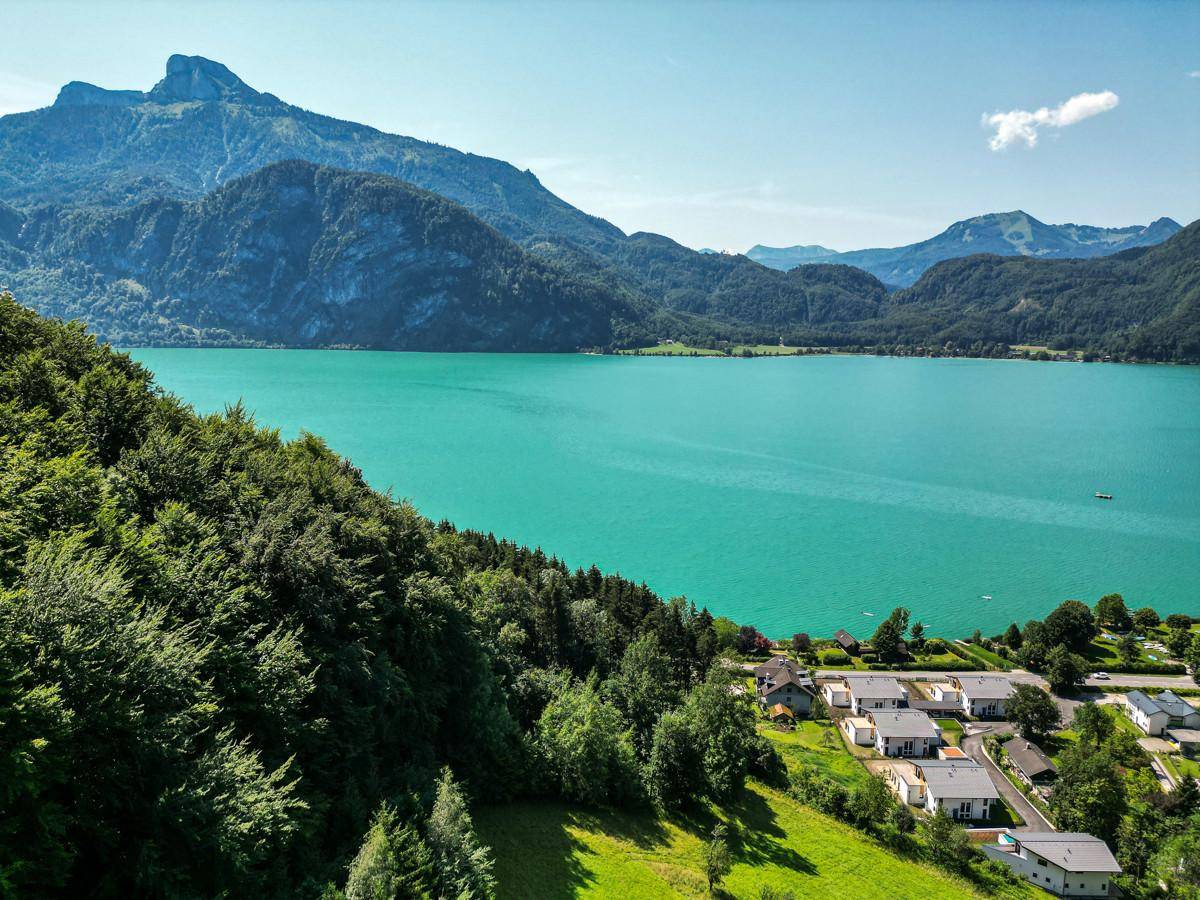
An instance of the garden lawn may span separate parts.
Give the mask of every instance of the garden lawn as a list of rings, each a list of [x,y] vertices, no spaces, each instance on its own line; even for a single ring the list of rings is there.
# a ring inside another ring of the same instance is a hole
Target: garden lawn
[[[955,646],[973,656],[992,668],[1004,671],[1011,670],[1012,665],[1002,657],[984,647],[967,642]]]
[[[729,823],[733,868],[723,885],[729,896],[756,899],[766,885],[805,898],[876,898],[917,897],[932,900],[978,896],[970,884],[923,863],[904,860],[856,830],[816,812],[771,789],[752,782],[741,799],[722,810],[707,810],[693,817],[662,819],[649,812],[603,812],[574,810],[558,803],[528,803],[477,809],[475,818],[480,837],[494,850],[498,900],[563,900],[576,897],[626,900],[707,896],[707,888],[702,869],[701,846],[718,820]],[[1041,896],[1026,885],[1004,885],[989,898],[1019,898]]]
[[[824,776],[851,788],[868,778],[868,772],[847,749],[841,730],[832,724],[827,726],[808,720],[797,721],[795,731],[781,732],[771,727],[760,728],[761,733],[773,741],[790,773],[802,766],[811,766]],[[822,742],[822,734],[827,728],[832,738],[828,747]]]
[[[963,733],[963,727],[956,719],[950,718],[940,718],[934,720],[942,730],[942,737],[945,742],[953,746],[958,746],[961,740]]]

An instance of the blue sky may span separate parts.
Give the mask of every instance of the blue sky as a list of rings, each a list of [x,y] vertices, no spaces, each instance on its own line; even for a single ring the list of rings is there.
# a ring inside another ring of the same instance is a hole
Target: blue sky
[[[690,246],[744,249],[753,244],[819,243],[841,250],[922,240],[958,219],[984,212],[1021,208],[1045,221],[1123,226],[1167,215],[1186,223],[1200,216],[1200,3],[666,3],[235,3],[8,3],[0,5],[0,31],[10,36],[0,60],[0,113],[49,104],[61,84],[74,78],[113,88],[147,88],[160,78],[170,52],[196,53],[220,60],[254,87],[313,110],[507,160],[532,169],[556,194],[624,228],[665,233]],[[992,149],[998,126],[1009,144]],[[983,118],[1013,112],[989,128]]]

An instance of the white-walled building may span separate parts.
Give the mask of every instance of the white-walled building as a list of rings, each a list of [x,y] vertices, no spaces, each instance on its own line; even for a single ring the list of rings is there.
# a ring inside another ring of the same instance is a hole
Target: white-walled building
[[[851,710],[858,714],[874,710],[897,710],[907,698],[907,693],[895,678],[875,675],[855,676],[843,677],[849,696]]]
[[[1200,712],[1172,691],[1163,691],[1156,697],[1152,698],[1143,692],[1134,690],[1125,695],[1125,713],[1142,731],[1151,736],[1160,736],[1169,728],[1200,728]]]
[[[998,844],[982,846],[988,857],[1005,863],[1023,879],[1059,896],[1070,897],[1108,897],[1113,878],[1122,871],[1105,842],[1091,835],[1079,833],[1037,832],[1007,832],[1001,835]]]
[[[842,719],[842,727],[851,742],[860,746],[872,746],[875,741],[875,728],[869,718],[850,716]]]
[[[964,676],[951,676],[950,685],[960,693],[962,709],[965,714],[979,718],[997,718],[1005,716],[1005,703],[1014,690],[1012,682],[1006,677],[988,675]]]
[[[942,808],[954,819],[968,821],[985,821],[989,819],[994,805],[999,803],[999,793],[984,767],[973,760],[952,760],[921,760],[914,763],[920,782],[923,805],[931,814]]]
[[[850,706],[850,696],[849,691],[844,681],[839,680],[824,683],[822,687],[822,695],[827,706],[843,708]]]
[[[929,756],[941,742],[941,731],[937,724],[923,712],[917,710],[900,709],[896,710],[867,710],[866,715],[875,730],[874,745],[876,750],[884,756],[919,757]]]

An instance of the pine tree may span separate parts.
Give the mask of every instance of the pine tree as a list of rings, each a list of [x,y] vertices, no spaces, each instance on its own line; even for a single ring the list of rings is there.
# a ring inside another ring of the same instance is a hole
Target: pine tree
[[[488,848],[479,842],[464,799],[447,766],[438,781],[436,797],[427,825],[427,836],[437,864],[437,879],[442,896],[459,898],[459,900],[483,900],[494,897],[495,883],[492,871],[493,864]]]
[[[429,848],[411,825],[402,825],[394,808],[384,804],[377,812],[359,851],[350,865],[345,891],[346,900],[428,900],[433,896],[434,864]]]

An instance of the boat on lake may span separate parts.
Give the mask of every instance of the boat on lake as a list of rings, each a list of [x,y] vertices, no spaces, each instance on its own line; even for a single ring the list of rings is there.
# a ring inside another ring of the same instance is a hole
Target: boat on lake
[[[1107,500],[1113,500],[1113,495],[1108,493],[1096,492],[1094,496],[1098,499]]]
[[[993,600],[993,596],[989,594],[983,594],[985,595],[981,595],[981,599],[987,601]]]

